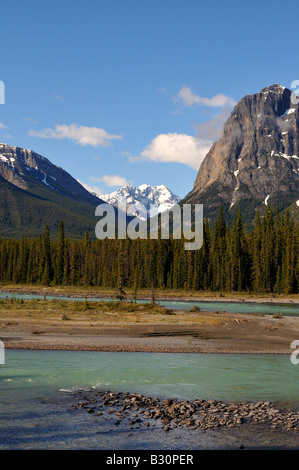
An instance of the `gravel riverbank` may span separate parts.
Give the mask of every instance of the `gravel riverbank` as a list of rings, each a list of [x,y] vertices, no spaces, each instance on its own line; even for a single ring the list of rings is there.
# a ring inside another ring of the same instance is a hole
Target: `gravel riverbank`
[[[203,431],[224,427],[233,428],[238,427],[245,423],[265,424],[272,429],[292,431],[299,431],[299,410],[285,409],[272,402],[267,401],[249,402],[232,402],[226,403],[221,401],[200,399],[191,401],[180,401],[176,399],[160,399],[156,397],[147,397],[141,394],[129,393],[118,393],[107,391],[84,393],[82,398],[72,404],[72,409],[77,410],[83,408],[87,413],[96,415],[100,421],[108,416],[116,427],[124,420],[132,428],[161,426],[164,432],[169,432],[178,427],[185,428],[192,430],[199,429]]]

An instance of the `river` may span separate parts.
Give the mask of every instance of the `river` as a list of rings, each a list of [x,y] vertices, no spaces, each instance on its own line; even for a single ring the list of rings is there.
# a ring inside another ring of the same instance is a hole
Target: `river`
[[[173,430],[169,436],[164,436],[161,444],[161,430],[140,431],[134,430],[134,440],[128,437],[132,435],[126,427],[114,428],[107,422],[102,422],[101,427],[95,417],[72,411],[70,405],[79,391],[92,389],[137,392],[148,396],[171,397],[182,399],[191,399],[200,398],[227,401],[249,401],[268,400],[278,402],[287,407],[299,407],[298,385],[299,381],[299,365],[293,365],[287,355],[204,354],[138,353],[8,350],[5,355],[5,364],[0,367],[0,449],[81,449],[89,449],[170,448],[197,448],[202,445],[206,448],[221,448],[237,435],[228,430],[205,434],[201,433],[200,443],[194,441],[197,434],[188,435],[185,430]]]
[[[221,312],[242,313],[246,314],[250,313],[257,314],[271,315],[279,313],[282,315],[295,316],[299,316],[299,308],[298,304],[286,303],[269,303],[226,301],[189,301],[167,300],[159,300],[158,303],[163,306],[176,310],[188,310],[195,305],[199,307],[201,310],[214,312],[217,311]],[[25,294],[2,292],[0,292],[0,299],[8,298],[25,299],[44,299],[44,295]],[[45,299],[50,300],[54,299],[72,301],[84,301],[85,297],[77,297],[61,296],[47,295]],[[87,297],[88,301],[114,301],[117,299],[109,298],[104,298]],[[137,300],[138,303],[148,303],[150,300]]]
[[[283,406],[299,408],[298,384],[299,380],[299,365],[292,364],[289,355],[223,354],[119,353],[94,352],[7,350],[5,354],[5,364],[0,365],[0,449],[161,449],[228,448],[236,446],[236,431],[222,430],[217,433],[195,434],[179,429],[174,430],[161,441],[161,429],[130,431],[125,427],[112,428],[108,421],[100,425],[94,416],[86,420],[86,414],[74,414],[70,407],[72,400],[83,390],[103,390],[136,392],[151,396],[191,399],[201,398],[228,401],[249,401],[268,400],[278,402]],[[299,316],[298,306],[290,304],[261,304],[249,302],[200,302],[160,301],[161,304],[173,309],[188,310],[195,304],[205,311],[220,311],[272,315],[276,313]],[[275,445],[272,434],[265,431],[257,437],[260,446]],[[43,298],[43,296],[6,293],[2,291],[0,298]],[[292,440],[288,434],[277,436],[277,445],[291,445]],[[239,435],[254,446],[254,433],[247,431]],[[55,298],[66,300],[85,300],[78,298],[47,296],[48,300]],[[89,301],[103,300],[90,297]]]

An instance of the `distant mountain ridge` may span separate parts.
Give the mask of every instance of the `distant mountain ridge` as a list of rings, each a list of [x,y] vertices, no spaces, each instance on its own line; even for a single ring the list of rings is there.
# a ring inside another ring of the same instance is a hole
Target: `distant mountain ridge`
[[[159,212],[163,212],[170,209],[175,204],[180,203],[180,198],[169,190],[170,189],[165,185],[152,186],[145,184],[138,186],[139,187],[127,185],[109,194],[101,195],[101,199],[106,202],[113,205],[117,205],[119,201],[128,204],[134,204],[139,211],[139,218],[144,219],[148,218],[151,203],[159,206]],[[143,211],[142,204],[145,208],[146,212]]]
[[[240,209],[243,219],[251,224],[258,208],[262,214],[268,205],[281,211],[288,209],[297,219],[299,215],[299,109],[298,104],[294,104],[292,99],[294,95],[292,91],[278,84],[264,88],[258,93],[246,96],[240,100],[225,123],[222,136],[218,141],[214,143],[200,166],[193,189],[184,199],[184,203],[202,203],[205,217],[214,221],[221,204],[227,219],[232,219]]]
[[[47,223],[52,232],[57,232],[60,220],[64,221],[66,235],[80,237],[87,231],[93,234],[96,222],[95,213],[95,207],[104,201],[91,194],[75,179],[63,169],[53,164],[46,158],[31,150],[0,143],[0,192],[1,196],[0,213],[0,235],[6,237],[32,236],[40,234]]]
[[[33,178],[38,182],[42,183],[46,186],[52,189],[69,195],[74,194],[89,202],[95,203],[99,203],[99,198],[89,193],[81,184],[62,168],[53,164],[46,158],[31,150],[0,143],[0,175],[8,181],[18,187],[25,190],[29,187]]]

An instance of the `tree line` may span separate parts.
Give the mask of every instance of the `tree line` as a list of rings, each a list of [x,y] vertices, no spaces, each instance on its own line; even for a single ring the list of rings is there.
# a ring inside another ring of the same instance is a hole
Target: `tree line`
[[[57,239],[51,239],[47,225],[40,236],[31,238],[13,239],[0,239],[0,283],[53,285],[94,286],[118,289],[128,287],[138,290],[143,288],[228,291],[271,292],[290,294],[299,292],[299,225],[295,223],[288,213],[282,214],[267,207],[267,212],[263,217],[257,212],[253,230],[249,231],[240,214],[235,217],[231,226],[225,222],[221,207],[217,219],[213,225],[205,219],[203,225],[203,244],[200,250],[186,251],[184,247],[184,240],[171,239],[167,240],[91,239],[87,232],[83,240],[65,238],[63,221],[59,227],[59,235]]]

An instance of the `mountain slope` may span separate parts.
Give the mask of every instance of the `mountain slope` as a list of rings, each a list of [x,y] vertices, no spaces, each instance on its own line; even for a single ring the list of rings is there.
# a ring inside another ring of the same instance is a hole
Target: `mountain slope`
[[[297,203],[299,199],[299,114],[298,105],[293,104],[291,99],[292,93],[289,89],[276,84],[265,88],[258,93],[246,96],[240,100],[225,123],[222,137],[214,143],[201,165],[192,190],[182,202],[189,203],[202,203],[204,207],[204,216],[214,220],[221,204],[228,220],[232,219],[240,209],[244,220],[252,223],[257,209],[263,212],[268,204],[273,208],[278,207],[280,211],[290,208],[296,218],[299,210]]]
[[[101,195],[102,200],[110,204],[115,205],[120,201],[125,204],[134,204],[139,210],[139,218],[144,220],[148,217],[151,203],[159,206],[159,212],[163,212],[170,209],[175,204],[179,203],[180,198],[172,193],[166,185],[153,186],[144,184],[138,187],[129,185],[125,186],[110,194]],[[141,205],[145,207],[146,211],[145,212]]]
[[[52,234],[57,233],[60,220],[64,221],[65,231],[68,236],[81,237],[87,230],[93,235],[96,222],[95,207],[104,201],[91,194],[70,175],[63,169],[54,165],[46,158],[32,151],[18,147],[12,147],[5,144],[0,144],[0,191],[1,195],[0,214],[0,236],[7,237],[34,236],[40,234],[47,223]]]

